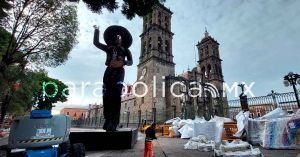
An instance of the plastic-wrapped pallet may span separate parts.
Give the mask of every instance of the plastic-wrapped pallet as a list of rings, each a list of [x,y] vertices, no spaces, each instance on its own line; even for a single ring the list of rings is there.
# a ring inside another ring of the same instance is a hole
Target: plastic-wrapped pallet
[[[218,149],[215,149],[214,152],[215,157],[261,157],[262,155],[259,149],[258,148],[254,148],[247,142],[246,142],[239,140],[235,140],[231,142],[226,141],[222,141],[222,142]]]
[[[286,136],[283,136],[282,142],[283,140],[284,145],[294,147],[296,149],[300,149],[300,114],[296,114],[288,121],[286,126],[284,130]]]
[[[248,131],[247,130],[248,125],[248,121],[250,113],[249,111],[245,112],[241,111],[237,114],[239,115],[236,115],[237,123],[238,130],[235,135],[234,133],[235,138],[236,137],[241,137],[243,134],[244,130]]]
[[[215,148],[215,142],[214,144],[212,140],[212,143],[198,143],[198,150],[204,152],[213,151]]]
[[[208,138],[204,137],[206,136],[200,135],[197,137],[193,137],[184,145],[184,149],[196,149],[200,151],[205,151],[205,152],[214,150],[215,146],[215,143],[212,141],[206,139]]]
[[[222,123],[235,122],[229,118],[224,117],[214,116],[213,118],[208,121],[211,122],[224,122]]]
[[[193,141],[189,140],[184,146],[184,149],[191,149],[195,150],[198,149],[198,142]]]
[[[268,113],[259,119],[267,119],[272,120],[272,119],[285,117],[289,114],[288,113],[280,108],[276,108],[276,109]]]
[[[246,142],[239,140],[234,140],[231,142],[227,142],[229,141],[226,140],[222,141],[222,142],[219,148],[219,149],[225,152],[232,151],[230,152],[237,151],[244,151],[249,149],[250,148],[250,144],[247,142]]]
[[[278,119],[266,122],[266,124],[264,130],[264,134],[263,143],[262,147],[268,149],[286,149],[282,142],[282,139],[284,132],[283,132],[285,127],[287,123],[290,118],[280,118]]]
[[[262,146],[267,149],[300,149],[299,140],[297,136],[299,135],[300,129],[300,117],[292,117],[294,118],[288,117],[284,117],[286,118],[278,118],[278,119],[267,122],[266,123],[264,131],[263,145]]]
[[[169,127],[169,133],[170,131],[169,136],[170,137],[179,137],[180,135],[179,130],[178,132],[178,127],[176,126],[172,126],[174,127]]]
[[[268,120],[259,120],[251,119],[251,117],[248,121],[248,128],[247,141],[251,143],[251,144],[258,145],[262,145],[263,140],[263,136],[264,132],[265,124],[267,121]]]
[[[186,124],[177,131],[181,134],[181,138],[189,138],[193,137],[194,133],[194,130],[193,123],[189,124],[191,123],[188,123]]]
[[[214,155],[216,157],[261,157],[263,156],[258,148],[251,148],[253,149],[249,149],[244,151],[228,152],[225,152],[223,153],[217,150],[215,150]]]
[[[222,134],[223,130],[224,123],[221,121],[217,121],[219,122],[211,122],[199,123],[195,122],[194,125],[194,137],[201,135],[204,135],[209,140],[211,140],[215,142],[216,143],[220,143],[221,141]]]
[[[174,122],[179,122],[181,119],[178,117],[171,119],[166,121],[165,124],[172,124],[173,126]]]

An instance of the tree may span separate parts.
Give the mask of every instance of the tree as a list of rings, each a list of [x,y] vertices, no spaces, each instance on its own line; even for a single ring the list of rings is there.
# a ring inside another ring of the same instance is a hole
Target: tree
[[[11,9],[11,5],[10,5],[8,0],[0,0],[0,19],[7,16],[6,10],[7,10]]]
[[[34,105],[38,109],[44,109],[51,110],[53,104],[59,101],[63,102],[67,101],[67,96],[69,95],[67,87],[64,83],[56,79],[48,77],[45,71],[34,72],[34,71],[27,70],[22,74],[22,78],[18,81],[20,85],[18,90],[14,89],[14,85],[10,87],[10,92],[6,96],[8,101],[6,102],[7,106],[6,110],[2,109],[5,106],[2,106],[1,110],[1,117],[0,121],[2,122],[6,114],[6,111],[11,114],[15,116],[22,115],[29,112]]]
[[[122,14],[127,17],[126,18],[130,20],[134,18],[137,15],[141,17],[142,17],[153,11],[153,7],[161,2],[165,2],[165,0],[123,0],[124,3],[122,5]],[[83,1],[88,7],[92,12],[98,13],[102,13],[102,9],[105,8],[109,11],[112,12],[119,8],[118,2],[115,1],[117,0],[83,0]],[[69,0],[74,2],[74,1],[78,2],[80,0]]]
[[[77,43],[76,36],[78,30],[78,26],[76,9],[74,5],[67,5],[67,0],[16,0],[12,2],[12,8],[8,12],[8,16],[2,19],[0,23],[3,27],[11,33],[11,36],[5,53],[0,61],[0,73],[4,73],[7,67],[7,66],[21,62],[23,59],[35,65],[55,67],[65,62],[68,58],[69,53],[76,43]],[[23,53],[19,55],[15,54],[19,52]],[[16,42],[12,42],[15,37]]]
[[[52,107],[54,103],[59,102],[57,101],[63,102],[67,101],[67,96],[69,95],[68,90],[68,86],[66,85],[62,82],[56,79],[51,78],[44,74],[42,75],[40,75],[38,79],[38,89],[37,87],[34,93],[34,98],[36,102],[37,100],[37,109],[43,109],[52,110]]]
[[[43,66],[55,67],[62,64],[66,61],[71,50],[77,42],[76,37],[78,30],[77,14],[75,5],[70,5],[67,0],[16,0],[12,1],[9,1],[12,8],[6,11],[8,16],[0,19],[0,26],[6,30],[0,29],[0,33],[5,35],[0,37],[1,46],[0,47],[0,98],[2,114],[5,113],[11,99],[11,87],[22,75],[26,66],[30,63],[31,68],[43,68]]]

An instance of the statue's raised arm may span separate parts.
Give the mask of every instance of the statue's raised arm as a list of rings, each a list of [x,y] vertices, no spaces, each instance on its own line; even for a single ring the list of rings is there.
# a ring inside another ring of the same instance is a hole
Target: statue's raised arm
[[[105,45],[99,42],[99,33],[100,35],[99,27],[95,25],[93,26],[95,30],[94,31],[94,35],[93,44],[98,48],[106,52],[107,52],[107,45]]]

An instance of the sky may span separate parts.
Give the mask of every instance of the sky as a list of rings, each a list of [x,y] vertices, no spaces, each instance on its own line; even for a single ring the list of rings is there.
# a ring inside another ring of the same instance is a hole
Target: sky
[[[173,39],[173,51],[176,74],[180,74],[188,69],[196,66],[194,55],[198,53],[195,44],[202,39],[206,28],[210,36],[218,41],[220,56],[223,61],[222,68],[225,82],[231,87],[236,82],[245,82],[251,92],[248,96],[261,96],[269,94],[272,89],[279,93],[292,91],[292,87],[285,87],[283,84],[283,77],[289,72],[300,73],[300,8],[300,0],[294,0],[191,0],[187,1],[181,0],[167,0],[164,5],[173,12],[171,29],[174,34]],[[64,107],[85,107],[89,104],[102,102],[101,97],[101,85],[98,83],[102,81],[105,68],[105,53],[95,47],[92,42],[93,38],[93,25],[98,25],[100,28],[100,42],[104,43],[103,37],[103,33],[106,28],[111,25],[120,25],[126,27],[131,33],[133,37],[133,43],[130,49],[133,55],[133,66],[125,67],[125,83],[133,84],[137,78],[137,67],[141,44],[139,35],[142,33],[142,18],[136,17],[131,21],[126,19],[121,13],[120,9],[113,13],[103,10],[102,14],[96,14],[87,9],[84,3],[80,2],[78,6],[78,16],[79,26],[78,43],[71,52],[69,60],[63,65],[55,68],[47,68],[49,76],[70,84],[72,88],[67,102],[63,103],[58,103],[52,112],[57,113]],[[237,99],[234,92],[227,93],[228,99]],[[196,60],[198,60],[198,55],[196,55]]]

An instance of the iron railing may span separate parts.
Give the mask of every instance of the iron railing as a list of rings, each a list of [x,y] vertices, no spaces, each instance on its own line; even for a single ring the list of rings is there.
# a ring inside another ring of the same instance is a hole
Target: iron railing
[[[273,93],[266,96],[252,97],[247,99],[250,110],[250,112],[252,107],[252,111],[254,110],[258,112],[257,114],[261,113],[262,109],[264,111],[263,113],[265,114],[272,111],[273,110],[278,107],[284,110],[291,112],[295,112],[298,108],[297,102],[296,100],[295,93],[293,92],[290,92],[286,93]],[[229,111],[229,117],[234,119],[235,115],[236,115],[241,111],[241,107],[240,100],[238,99],[236,100],[230,100],[228,101]],[[263,116],[261,115],[255,115],[258,116]]]

